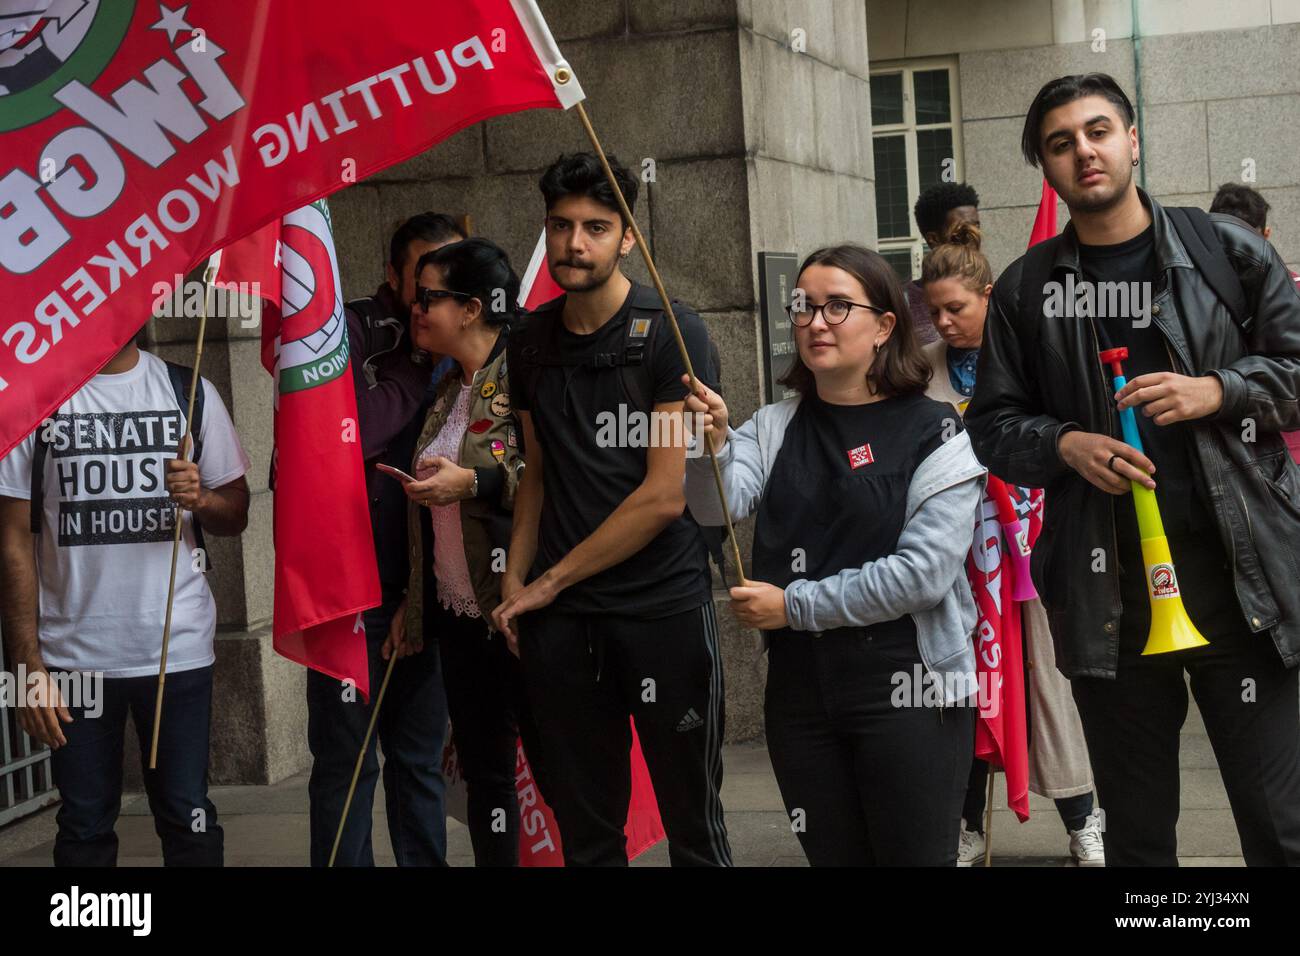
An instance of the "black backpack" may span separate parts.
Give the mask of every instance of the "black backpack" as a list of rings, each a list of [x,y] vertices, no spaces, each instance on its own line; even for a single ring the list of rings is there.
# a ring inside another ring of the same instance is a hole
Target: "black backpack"
[[[596,353],[583,364],[589,367],[619,367],[626,390],[638,411],[652,412],[654,383],[646,355],[651,354],[656,336],[664,322],[662,303],[653,287],[636,286],[621,351],[614,353]],[[561,361],[555,353],[554,343],[564,301],[563,295],[531,312],[522,326],[511,334],[522,340],[515,365],[510,368],[511,389],[525,396],[530,408],[536,401],[537,376],[542,366],[573,367]],[[722,546],[723,528],[700,527],[707,548],[725,582],[726,576]],[[696,369],[696,375],[708,382],[721,382],[721,357],[715,342],[708,337],[708,369]],[[678,301],[672,300],[674,315],[679,319],[690,311]]]
[[[34,446],[32,458],[30,516],[30,531],[36,536],[42,533],[44,465],[49,449],[43,426],[38,426],[34,434]],[[193,372],[191,368],[165,361],[168,375],[178,407],[183,417],[189,401],[189,390]],[[196,389],[192,421],[190,430],[193,447],[192,461],[198,463],[202,453],[202,443],[200,439],[205,401],[205,390],[200,383]],[[206,549],[201,525],[197,514],[191,513],[192,527],[196,547],[204,551],[206,567],[210,570],[212,565],[211,558]]]
[[[654,344],[664,322],[661,299],[653,288],[637,284],[634,288],[629,317],[621,349],[616,352],[594,353],[581,364],[586,367],[598,368],[619,367],[625,388],[636,409],[648,413],[653,409],[654,380],[646,356],[653,353]],[[524,396],[530,408],[535,402],[538,373],[542,367],[574,367],[573,363],[566,363],[558,356],[555,342],[565,297],[561,296],[540,306],[529,314],[520,328],[512,333],[521,340],[515,364],[510,368],[511,389]],[[709,369],[696,369],[696,375],[716,382],[719,364],[717,348],[709,338]],[[691,312],[685,305],[673,299],[673,313],[679,320]]]
[[[1252,320],[1243,286],[1214,230],[1210,215],[1196,207],[1165,207],[1174,228],[1196,269],[1228,310],[1233,320],[1244,334],[1249,332]],[[1042,304],[1046,297],[1045,288],[1051,277],[1051,264],[1059,237],[1053,240],[1041,242],[1029,249],[1024,257],[1019,292],[1019,308],[1024,313],[1026,302],[1039,303],[1034,315],[1044,315]],[[1035,321],[1029,324],[1030,355],[1035,354],[1038,346],[1039,324]]]

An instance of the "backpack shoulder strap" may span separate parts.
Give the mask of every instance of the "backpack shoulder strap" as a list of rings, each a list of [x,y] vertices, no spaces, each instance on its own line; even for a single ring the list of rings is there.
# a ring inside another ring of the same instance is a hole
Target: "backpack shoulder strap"
[[[390,352],[399,346],[404,335],[402,325],[398,320],[387,315],[379,302],[374,297],[364,297],[345,302],[345,308],[354,312],[360,317],[361,339],[358,344],[363,358],[360,364],[360,370],[368,388],[375,388],[377,378],[372,361],[380,355]],[[380,329],[387,329],[393,337],[392,343],[386,348],[380,346],[376,341]]]
[[[1244,330],[1248,324],[1248,308],[1245,293],[1240,280],[1215,232],[1209,215],[1197,207],[1164,207],[1178,236],[1196,268],[1227,308],[1234,322]]]
[[[535,407],[538,372],[542,366],[551,362],[550,347],[553,338],[554,324],[558,318],[563,301],[563,296],[542,305],[526,314],[520,324],[510,332],[511,338],[519,343],[515,353],[516,359],[509,369],[511,390],[523,396],[530,408]]]
[[[1038,243],[1028,249],[1023,258],[1018,291],[1017,304],[1020,315],[1031,315],[1030,321],[1017,323],[1018,330],[1026,333],[1022,347],[1022,354],[1031,359],[1026,364],[1031,370],[1035,367],[1033,357],[1037,352],[1044,312],[1043,304],[1047,296],[1046,287],[1051,278],[1053,260],[1059,236]]]
[[[191,368],[167,361],[166,365],[169,378],[179,408],[183,417],[188,407],[190,383],[194,372]],[[191,460],[197,463],[202,453],[202,443],[200,439],[205,399],[205,391],[201,379],[196,390],[193,413],[193,420],[190,426],[191,435],[194,445],[194,453]]]
[[[183,418],[188,407],[190,383],[194,375],[193,369],[166,360],[166,368],[176,401]],[[193,415],[190,425],[190,430],[193,447],[192,461],[198,463],[202,453],[202,442],[200,438],[205,400],[205,390],[201,377],[195,391]],[[192,512],[191,517],[195,546],[202,551],[205,569],[210,570],[212,565],[211,556],[206,548],[201,524],[197,513]]]
[[[632,307],[628,313],[628,327],[623,339],[623,353],[617,361],[623,371],[623,384],[639,410],[648,412],[654,409],[654,371],[646,357],[654,354],[655,342],[667,321],[659,295],[649,286],[637,286],[633,294]],[[680,317],[690,311],[674,298],[672,304],[673,315]]]
[[[45,424],[38,425],[33,435],[34,444],[31,465],[30,498],[30,532],[35,535],[40,535],[42,531],[45,462],[49,449],[49,443],[44,435]]]

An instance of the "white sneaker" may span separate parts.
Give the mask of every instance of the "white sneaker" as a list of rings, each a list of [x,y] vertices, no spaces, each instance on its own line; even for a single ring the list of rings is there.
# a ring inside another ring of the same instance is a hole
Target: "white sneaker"
[[[1095,808],[1087,818],[1083,827],[1076,831],[1069,831],[1070,837],[1069,851],[1076,865],[1083,867],[1105,867],[1105,858],[1102,828],[1102,816],[1099,808]]]
[[[966,829],[966,822],[964,817],[961,822],[957,860],[957,867],[971,867],[975,865],[983,865],[986,846],[984,834]]]

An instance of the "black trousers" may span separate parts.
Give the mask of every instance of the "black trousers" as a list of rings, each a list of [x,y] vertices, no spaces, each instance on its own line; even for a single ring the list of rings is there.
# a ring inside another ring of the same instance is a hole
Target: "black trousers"
[[[545,609],[521,620],[521,661],[524,680],[545,757],[544,795],[555,813],[567,865],[627,865],[625,827],[631,788],[629,715],[633,716],[669,844],[672,865],[732,865],[720,795],[722,776],[721,744],[724,726],[722,673],[714,608],[711,601],[686,612],[654,620],[571,614]]]
[[[785,806],[809,863],[814,866],[955,866],[961,809],[971,763],[975,708],[967,707],[893,706],[894,674],[912,675],[914,666],[921,664],[915,637],[877,636],[868,629],[841,629],[814,636],[806,632],[778,631],[771,637],[765,711],[769,752]]]
[[[548,799],[544,781],[544,764],[526,703],[519,662],[509,650],[502,634],[490,634],[484,618],[460,616],[434,600],[428,610],[440,652],[443,676],[458,761],[467,787],[468,823],[476,867],[519,865],[520,813],[516,782],[518,741],[522,737],[527,758],[544,799]]]
[[[1216,756],[1247,865],[1300,865],[1300,709],[1296,669],[1285,669],[1268,635],[1245,634],[1214,640],[1210,646],[1141,658],[1139,641],[1122,639],[1116,679],[1074,678],[1072,684],[1090,754],[1099,800],[1104,809],[1107,866],[1177,866],[1176,824],[1180,809],[1179,758],[1180,730],[1187,714],[1187,676]]]

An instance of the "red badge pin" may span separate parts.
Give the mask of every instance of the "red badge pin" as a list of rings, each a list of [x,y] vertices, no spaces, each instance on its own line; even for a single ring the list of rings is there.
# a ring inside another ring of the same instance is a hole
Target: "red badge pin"
[[[851,468],[855,470],[865,465],[872,463],[874,459],[871,448],[869,443],[847,451]]]
[[[468,430],[474,434],[481,434],[489,430],[492,426],[491,420],[487,419],[482,419],[472,423],[468,426]]]

